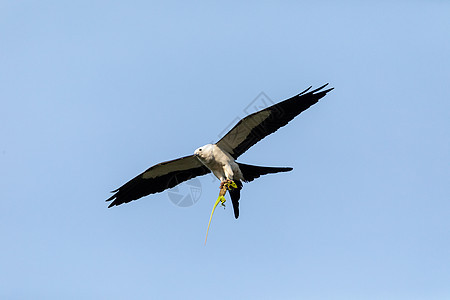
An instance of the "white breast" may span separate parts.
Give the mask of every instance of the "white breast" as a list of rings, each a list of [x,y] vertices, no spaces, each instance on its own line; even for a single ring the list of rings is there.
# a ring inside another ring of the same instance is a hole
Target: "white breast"
[[[223,181],[228,179],[233,180],[243,180],[243,177],[238,165],[232,156],[214,144],[210,144],[202,147],[196,150],[195,154],[200,161],[213,172],[213,173],[219,180]],[[198,150],[201,149],[201,151]]]

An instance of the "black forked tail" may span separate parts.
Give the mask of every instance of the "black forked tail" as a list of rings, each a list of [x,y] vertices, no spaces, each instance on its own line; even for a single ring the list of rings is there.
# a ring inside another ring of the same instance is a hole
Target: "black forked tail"
[[[245,182],[249,182],[254,180],[254,179],[258,178],[262,175],[271,174],[269,173],[287,172],[293,169],[290,167],[265,167],[249,165],[241,163],[238,163],[240,169],[243,175]],[[239,206],[240,192],[242,188],[242,182],[236,179],[235,181],[237,188],[229,190],[230,198],[231,198],[234,211],[234,213],[236,220],[239,216]]]
[[[231,189],[229,190],[230,198],[231,198],[234,211],[235,218],[237,219],[239,216],[239,207],[240,191],[242,188],[242,182],[238,180],[233,181],[236,183],[237,187],[238,188]]]

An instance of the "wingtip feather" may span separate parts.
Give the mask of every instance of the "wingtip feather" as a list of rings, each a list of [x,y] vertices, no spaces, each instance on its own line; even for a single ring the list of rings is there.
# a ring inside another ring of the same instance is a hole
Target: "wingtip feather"
[[[307,93],[309,94],[313,94],[320,91],[320,93],[323,93],[324,95],[330,91],[334,89],[335,88],[330,88],[322,91],[322,89],[328,86],[329,84],[328,82],[320,87],[311,91],[309,90],[313,87],[311,86],[309,87],[305,90],[296,96],[301,96]]]
[[[329,83],[327,83],[322,86],[310,92],[310,93],[314,94],[314,93],[319,91],[324,92],[326,92],[332,89],[334,88],[331,88],[331,89],[324,91],[320,91],[327,86],[328,86]]]
[[[116,197],[116,194],[113,195],[104,201],[107,202],[108,202],[112,200]]]
[[[309,87],[297,95],[298,96],[302,95],[309,91],[312,87],[313,86],[309,86]]]

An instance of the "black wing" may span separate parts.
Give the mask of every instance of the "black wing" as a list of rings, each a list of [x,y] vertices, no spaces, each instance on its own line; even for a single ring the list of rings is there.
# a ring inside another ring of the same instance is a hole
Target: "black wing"
[[[311,87],[299,94],[286,100],[250,115],[241,120],[221,139],[215,144],[230,154],[235,160],[252,146],[268,135],[275,132],[280,128],[284,126],[302,112],[307,109],[312,105],[316,103],[329,92],[334,88],[321,91],[327,84],[318,89],[308,92]]]
[[[114,194],[105,201],[113,201],[108,207],[114,206],[129,202],[151,194],[160,192],[173,187],[181,183],[197,176],[204,175],[211,171],[201,163],[195,156],[192,155],[181,158],[161,163],[151,167],[141,174],[137,176],[113,192]]]

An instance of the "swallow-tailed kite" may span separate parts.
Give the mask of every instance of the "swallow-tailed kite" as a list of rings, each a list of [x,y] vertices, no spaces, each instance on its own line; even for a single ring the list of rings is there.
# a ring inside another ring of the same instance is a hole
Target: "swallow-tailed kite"
[[[309,91],[311,87],[299,94],[293,97],[254,113],[242,119],[221,139],[215,144],[208,144],[195,150],[194,154],[155,165],[114,191],[112,196],[105,201],[112,201],[108,207],[116,206],[155,193],[161,192],[189,179],[212,172],[221,182],[221,189],[226,185],[231,197],[235,218],[239,217],[239,207],[240,191],[242,187],[242,182],[250,182],[264,174],[292,171],[291,167],[264,167],[245,164],[237,162],[235,160],[252,146],[268,135],[276,131],[287,124],[302,112],[317,102],[334,88],[323,90],[327,84],[315,90]]]

